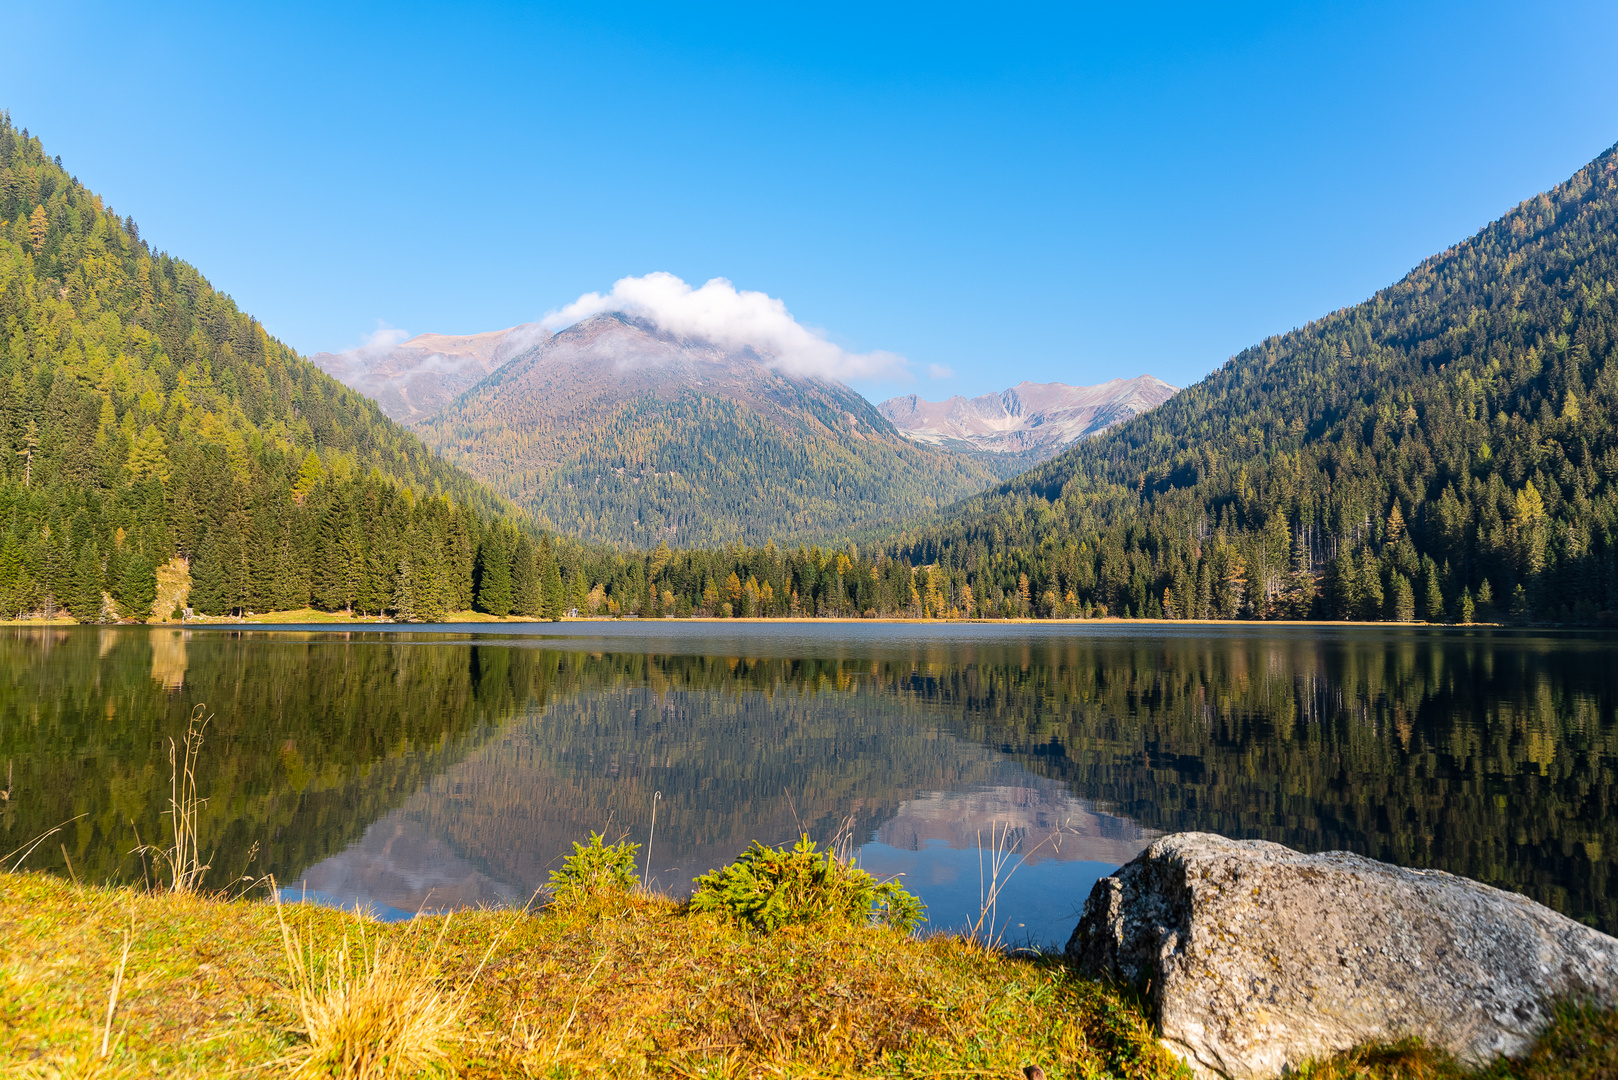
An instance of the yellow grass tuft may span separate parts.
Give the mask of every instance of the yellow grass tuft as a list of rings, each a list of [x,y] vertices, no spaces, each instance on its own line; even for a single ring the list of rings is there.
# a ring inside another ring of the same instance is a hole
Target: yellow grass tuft
[[[278,895],[276,908],[296,1009],[305,1041],[292,1056],[293,1075],[348,1080],[391,1080],[449,1064],[451,1047],[460,1040],[466,995],[445,988],[435,959],[451,920],[444,919],[439,938],[424,958],[401,942],[384,940],[357,917],[334,951],[325,955],[318,949],[311,926],[302,935],[288,925]]]

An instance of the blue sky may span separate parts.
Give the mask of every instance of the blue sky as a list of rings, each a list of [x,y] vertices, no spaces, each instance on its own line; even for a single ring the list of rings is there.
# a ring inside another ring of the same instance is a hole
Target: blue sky
[[[304,352],[355,346],[381,323],[411,331],[472,332],[534,319],[627,276],[666,270],[696,285],[716,275],[782,299],[797,318],[851,351],[900,353],[917,376],[855,384],[869,395],[983,393],[1026,379],[1085,383],[1146,371],[1185,386],[1248,344],[1360,299],[1618,142],[1618,5],[1607,3],[1413,3],[982,6],[819,4],[794,11],[769,5],[28,5],[10,10],[0,104],[158,245],[188,259],[283,339]]]

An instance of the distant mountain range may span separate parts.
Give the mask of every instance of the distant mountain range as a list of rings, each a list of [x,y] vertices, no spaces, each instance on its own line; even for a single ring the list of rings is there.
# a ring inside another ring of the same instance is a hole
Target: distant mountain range
[[[390,418],[411,425],[443,409],[450,401],[515,356],[550,336],[539,323],[528,323],[505,329],[468,335],[421,334],[397,344],[363,346],[340,353],[314,353],[309,359],[334,378],[376,401]]]
[[[595,315],[521,352],[435,415],[415,422],[416,430],[438,451],[570,535],[638,547],[719,545],[734,540],[753,542],[845,538],[878,524],[902,522],[987,488],[1030,462],[949,451],[907,440],[861,395],[834,380],[787,375],[750,347],[727,348],[705,340],[677,337],[640,318],[612,313]]]
[[[1178,389],[1148,374],[1129,379],[1115,379],[1090,387],[1024,382],[1002,392],[971,398],[955,396],[941,402],[929,402],[914,394],[889,399],[877,406],[878,411],[905,435],[917,441],[945,447],[1015,454],[1044,451],[1047,457],[1079,439],[1093,435],[1162,403],[1176,393]]]

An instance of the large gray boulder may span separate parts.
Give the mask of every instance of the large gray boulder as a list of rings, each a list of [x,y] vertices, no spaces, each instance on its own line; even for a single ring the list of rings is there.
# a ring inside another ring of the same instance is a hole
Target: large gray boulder
[[[1472,1064],[1524,1051],[1549,1021],[1558,999],[1618,1005],[1618,941],[1521,896],[1442,872],[1407,870],[1341,851],[1309,856],[1265,841],[1235,841],[1214,834],[1186,833],[1166,836],[1093,889],[1065,955],[1088,975],[1136,985],[1154,1009],[1163,1040],[1202,1077],[1260,1078],[1360,1044],[1416,1036]]]

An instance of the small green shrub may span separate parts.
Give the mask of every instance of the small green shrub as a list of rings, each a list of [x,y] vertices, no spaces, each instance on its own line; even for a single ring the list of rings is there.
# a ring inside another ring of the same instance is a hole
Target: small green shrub
[[[786,925],[824,922],[879,923],[910,932],[926,919],[921,901],[892,881],[879,883],[868,873],[850,862],[839,861],[831,850],[819,851],[806,834],[792,849],[768,847],[756,842],[732,864],[694,879],[698,887],[690,902],[692,910],[717,913],[767,932]]]
[[[588,844],[573,843],[574,854],[565,858],[561,867],[550,874],[549,882],[554,898],[567,898],[590,894],[625,891],[637,885],[641,880],[635,864],[641,845],[624,841],[609,845],[604,843],[602,835],[592,832]]]

